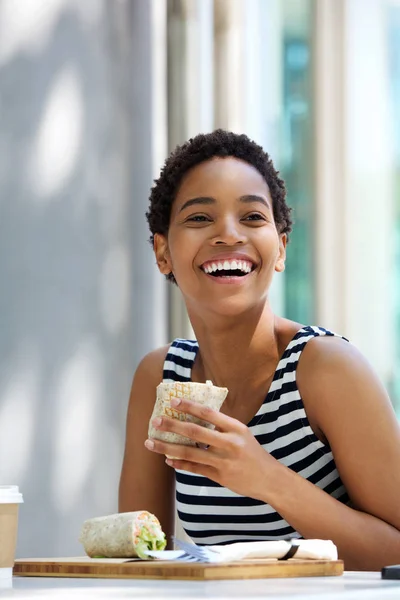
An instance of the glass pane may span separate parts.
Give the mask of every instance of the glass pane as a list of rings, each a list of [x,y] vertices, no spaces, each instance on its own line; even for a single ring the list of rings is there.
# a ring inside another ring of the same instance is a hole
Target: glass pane
[[[394,157],[394,203],[395,219],[393,228],[395,247],[395,263],[393,277],[393,288],[395,296],[395,333],[394,337],[395,349],[394,373],[390,387],[390,394],[397,414],[400,419],[400,6],[391,6],[389,12],[388,26],[390,83],[391,89],[392,122]]]
[[[312,74],[311,51],[312,19],[312,3],[308,0],[284,0],[283,39],[283,102],[284,106],[281,172],[286,182],[288,193],[288,203],[293,209],[294,226],[287,252],[285,287],[285,317],[306,324],[314,323],[314,315],[313,214],[314,210],[313,187],[313,149],[312,136],[313,132],[312,111]]]

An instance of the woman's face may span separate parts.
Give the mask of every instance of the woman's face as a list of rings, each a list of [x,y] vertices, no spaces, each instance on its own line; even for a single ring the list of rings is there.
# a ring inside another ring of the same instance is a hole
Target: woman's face
[[[160,271],[165,274],[172,272],[189,308],[199,311],[208,310],[225,314],[237,314],[264,302],[274,273],[284,269],[286,235],[278,233],[273,216],[272,201],[267,183],[256,169],[244,161],[231,157],[211,159],[192,168],[183,179],[173,204],[168,235],[155,234],[155,250]]]

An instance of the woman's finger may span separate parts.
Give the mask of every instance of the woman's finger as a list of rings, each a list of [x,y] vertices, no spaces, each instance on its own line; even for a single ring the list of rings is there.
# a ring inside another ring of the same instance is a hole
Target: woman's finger
[[[149,439],[145,441],[145,447],[150,451],[165,455],[175,460],[202,464],[205,465],[214,466],[217,459],[212,452],[206,449],[201,449],[196,447],[177,444],[173,444],[153,439]]]
[[[158,430],[179,434],[197,443],[215,447],[221,447],[224,442],[222,434],[197,424],[167,417],[156,417],[152,422],[153,427]]]
[[[203,405],[183,399],[177,398],[172,398],[170,402],[171,406],[181,412],[187,413],[198,418],[214,425],[222,431],[236,431],[240,429],[242,425],[239,421],[209,407],[210,406]]]

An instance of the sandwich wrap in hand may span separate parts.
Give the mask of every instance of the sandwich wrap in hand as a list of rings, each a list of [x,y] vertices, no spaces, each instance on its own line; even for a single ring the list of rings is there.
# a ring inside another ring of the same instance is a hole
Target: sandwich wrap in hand
[[[157,518],[147,511],[136,511],[116,514],[89,519],[84,522],[79,540],[83,545],[88,556],[92,558],[129,558],[136,557],[148,559],[147,550],[163,550],[166,546],[166,537]]]
[[[162,382],[157,387],[157,392],[156,401],[150,421],[147,437],[171,443],[193,446],[197,444],[188,438],[179,434],[158,430],[153,427],[152,422],[154,418],[166,416],[182,421],[194,423],[198,424],[209,429],[214,429],[214,425],[171,407],[170,402],[171,398],[182,398],[203,405],[208,406],[213,409],[219,411],[228,393],[228,389],[215,386],[209,380],[205,383],[187,382]]]

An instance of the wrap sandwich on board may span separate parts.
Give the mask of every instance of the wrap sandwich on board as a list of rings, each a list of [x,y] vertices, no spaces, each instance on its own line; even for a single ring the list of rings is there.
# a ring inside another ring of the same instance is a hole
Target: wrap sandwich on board
[[[157,518],[152,514],[146,511],[136,511],[89,519],[84,522],[79,540],[82,544],[88,556],[92,558],[129,558],[136,557],[148,559],[147,550],[163,550],[166,546],[166,537]]]
[[[180,398],[189,400],[198,404],[208,406],[215,410],[219,411],[228,393],[228,389],[215,386],[209,380],[205,383],[187,382],[162,382],[157,387],[157,393],[156,400],[152,415],[150,420],[148,432],[148,437],[166,442],[185,445],[196,446],[195,442],[184,436],[175,433],[157,430],[152,425],[153,418],[167,416],[182,421],[194,423],[198,424],[209,429],[214,429],[214,425],[171,407],[170,402],[171,398]]]

